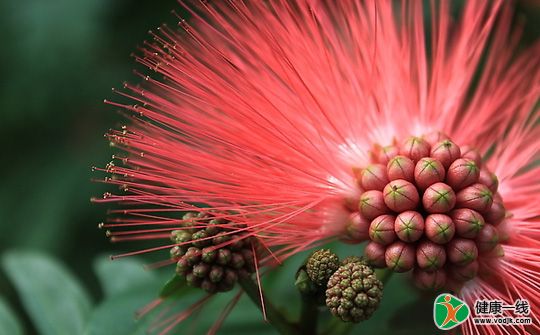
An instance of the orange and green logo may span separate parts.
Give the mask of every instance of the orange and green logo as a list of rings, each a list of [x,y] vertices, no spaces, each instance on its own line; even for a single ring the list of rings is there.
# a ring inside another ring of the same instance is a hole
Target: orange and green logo
[[[435,324],[439,329],[446,330],[451,329],[465,322],[470,315],[470,310],[466,303],[453,295],[446,293],[438,295],[434,302],[434,315],[433,315]]]

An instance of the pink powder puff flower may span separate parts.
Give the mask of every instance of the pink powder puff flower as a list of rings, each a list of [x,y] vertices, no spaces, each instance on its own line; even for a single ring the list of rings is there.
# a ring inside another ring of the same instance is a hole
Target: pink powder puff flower
[[[475,243],[491,251],[478,254],[478,275],[464,283],[453,282],[448,271],[447,287],[453,287],[471,306],[475,300],[500,298],[511,305],[518,297],[530,300],[533,326],[477,327],[470,320],[461,327],[464,334],[491,334],[539,332],[540,286],[540,174],[539,157],[538,102],[540,90],[540,43],[516,53],[521,31],[511,28],[513,11],[506,1],[467,1],[457,18],[451,15],[448,0],[431,4],[431,21],[425,25],[422,1],[297,1],[231,1],[185,7],[192,12],[192,26],[181,20],[179,29],[162,26],[135,58],[155,72],[154,76],[140,75],[145,80],[139,85],[126,84],[120,94],[131,99],[133,104],[109,103],[127,110],[133,118],[127,127],[107,133],[109,141],[127,153],[117,157],[104,169],[111,175],[106,181],[120,186],[124,193],[107,195],[96,201],[120,203],[107,223],[102,224],[114,241],[163,239],[163,245],[133,252],[126,255],[173,248],[179,244],[167,242],[185,211],[211,212],[221,219],[237,223],[235,232],[255,237],[267,252],[257,263],[266,265],[335,238],[352,239],[347,234],[350,217],[358,214],[364,179],[381,192],[389,180],[384,166],[399,154],[415,164],[423,157],[434,157],[436,169],[416,172],[421,181],[399,181],[420,190],[420,201],[412,201],[397,186],[385,193],[393,203],[421,212],[423,190],[433,181],[445,180],[443,186],[458,194],[458,207],[484,212],[470,216],[498,217],[484,233],[479,232]],[[361,220],[364,226],[355,228],[359,241],[368,240],[369,220]],[[450,215],[455,204],[441,206]]]

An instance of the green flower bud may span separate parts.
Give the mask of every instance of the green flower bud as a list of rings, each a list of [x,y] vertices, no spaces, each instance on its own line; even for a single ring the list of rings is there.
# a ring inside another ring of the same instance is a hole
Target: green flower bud
[[[309,258],[306,265],[306,270],[310,278],[316,285],[321,286],[325,285],[332,274],[338,269],[339,265],[339,259],[337,255],[327,249],[320,249],[322,250],[315,251]]]

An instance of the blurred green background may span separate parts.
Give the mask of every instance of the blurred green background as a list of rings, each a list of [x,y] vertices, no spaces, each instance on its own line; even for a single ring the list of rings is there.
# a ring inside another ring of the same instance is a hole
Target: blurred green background
[[[111,87],[120,87],[123,80],[136,81],[131,69],[143,70],[129,56],[148,36],[146,32],[164,22],[175,23],[171,9],[182,11],[174,0],[159,1],[141,0],[1,0],[0,5],[0,30],[2,37],[0,96],[0,139],[4,147],[0,167],[0,252],[2,256],[0,271],[0,334],[144,334],[149,324],[148,317],[138,324],[133,321],[134,311],[153,299],[170,273],[143,270],[141,264],[151,262],[148,258],[110,262],[106,256],[138,247],[132,244],[118,245],[110,244],[96,225],[104,219],[106,206],[90,204],[89,199],[106,191],[108,186],[90,182],[91,178],[102,177],[91,172],[91,165],[104,166],[114,152],[102,136],[109,128],[120,126],[124,121],[114,108],[103,104],[103,98],[112,98]],[[431,298],[422,299],[418,294],[411,294],[403,276],[395,276],[387,287],[382,308],[371,321],[358,327],[366,334],[420,334],[431,331]],[[292,314],[297,313],[298,303],[287,299],[294,293],[293,276],[305,254],[288,261],[284,269],[265,279],[265,285],[278,306],[286,306]],[[272,329],[262,322],[260,314],[247,299],[243,299],[224,326],[221,333],[232,334],[273,333]],[[537,2],[529,0],[520,4],[517,15],[525,24],[525,44],[539,37],[540,17]],[[211,304],[179,333],[203,333],[231,296],[226,294]],[[414,324],[400,316],[400,311],[415,307],[425,318]],[[342,256],[357,250],[338,247]],[[179,305],[194,301],[192,295],[188,294]]]

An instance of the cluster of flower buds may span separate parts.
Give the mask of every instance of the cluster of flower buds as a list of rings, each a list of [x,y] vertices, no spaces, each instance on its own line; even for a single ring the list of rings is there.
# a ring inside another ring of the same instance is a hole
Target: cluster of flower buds
[[[372,154],[372,164],[357,172],[357,180],[362,192],[357,210],[352,212],[347,231],[357,238],[366,238],[370,240],[365,249],[365,256],[372,266],[389,268],[397,272],[414,271],[417,285],[422,288],[437,289],[460,284],[475,277],[478,272],[478,257],[500,257],[501,222],[505,220],[506,212],[501,196],[497,193],[498,183],[497,177],[482,165],[480,154],[474,149],[458,145],[442,133],[438,132],[420,137],[410,137],[400,144],[377,148]]]
[[[176,262],[176,272],[181,276],[185,276],[187,283],[192,286],[201,288],[210,293],[228,291],[233,288],[239,277],[248,276],[255,271],[253,239],[241,231],[242,226],[222,219],[216,218],[207,213],[186,213],[183,218],[180,229],[172,231],[171,240],[176,244],[170,251],[171,258]]]
[[[305,268],[310,284],[306,291],[306,281],[302,279],[301,286],[297,285],[303,295],[307,294],[312,297],[317,297],[322,292],[325,297],[324,302],[333,315],[346,322],[358,322],[368,319],[378,307],[382,296],[383,284],[376,276],[373,270],[364,259],[356,256],[350,256],[341,261],[336,254],[327,249],[321,249],[313,253],[308,259]],[[302,267],[298,273],[304,273]],[[301,277],[297,276],[297,284]]]

